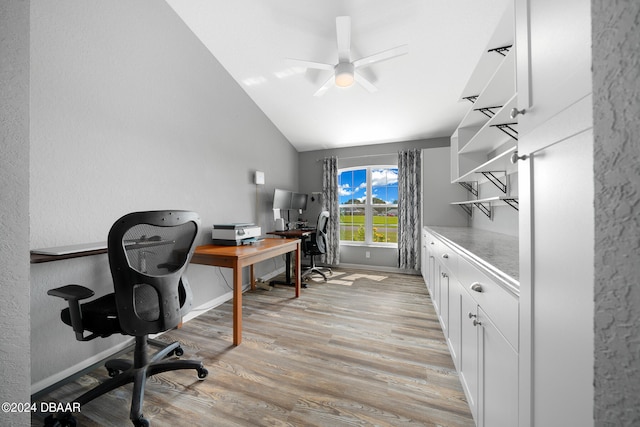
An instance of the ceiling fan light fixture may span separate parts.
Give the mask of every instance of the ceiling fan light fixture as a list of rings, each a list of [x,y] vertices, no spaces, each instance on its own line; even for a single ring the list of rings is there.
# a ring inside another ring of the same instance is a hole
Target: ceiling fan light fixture
[[[336,65],[335,70],[335,82],[336,86],[341,87],[347,87],[351,86],[354,82],[354,64],[346,62],[341,62]]]

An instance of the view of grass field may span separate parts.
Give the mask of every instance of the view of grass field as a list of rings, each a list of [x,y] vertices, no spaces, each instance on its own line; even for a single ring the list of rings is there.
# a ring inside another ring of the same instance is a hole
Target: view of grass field
[[[397,235],[398,220],[397,216],[385,216],[379,215],[373,217],[373,242],[397,243]],[[340,215],[340,239],[348,241],[365,241],[365,215]]]

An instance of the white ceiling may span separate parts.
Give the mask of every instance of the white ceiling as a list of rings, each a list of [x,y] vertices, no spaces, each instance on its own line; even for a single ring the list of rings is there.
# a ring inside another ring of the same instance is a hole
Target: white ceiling
[[[168,0],[169,4],[289,141],[300,151],[304,151],[449,136],[470,106],[460,99],[461,93],[509,0]],[[379,90],[371,94],[358,84],[345,88],[332,87],[322,97],[313,97],[314,92],[332,75],[330,71],[306,70],[286,60],[291,58],[330,63],[337,63],[335,17],[349,15],[352,23],[351,46],[352,60],[405,44],[409,46],[409,54],[369,66],[361,71]]]

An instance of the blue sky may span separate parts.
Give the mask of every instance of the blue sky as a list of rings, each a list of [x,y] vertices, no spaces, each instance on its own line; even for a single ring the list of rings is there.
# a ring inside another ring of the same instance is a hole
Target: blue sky
[[[344,170],[339,176],[339,182],[338,182],[340,198],[339,199],[341,204],[355,198],[364,202],[366,199],[366,169]],[[397,168],[392,169],[372,169],[372,195],[383,200],[388,203],[394,203],[398,197]]]

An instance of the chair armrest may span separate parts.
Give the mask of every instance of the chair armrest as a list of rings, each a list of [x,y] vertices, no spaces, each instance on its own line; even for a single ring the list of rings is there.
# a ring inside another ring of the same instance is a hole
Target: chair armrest
[[[49,290],[47,294],[65,299],[68,303],[71,322],[71,326],[76,334],[76,339],[80,341],[86,341],[94,338],[95,334],[88,337],[84,337],[84,329],[80,307],[79,300],[86,299],[91,297],[95,294],[91,289],[78,285],[72,284]]]
[[[90,289],[83,286],[72,284],[49,290],[47,293],[49,295],[58,297],[62,298],[66,300],[71,300],[76,301],[86,299],[94,296],[94,292]]]

